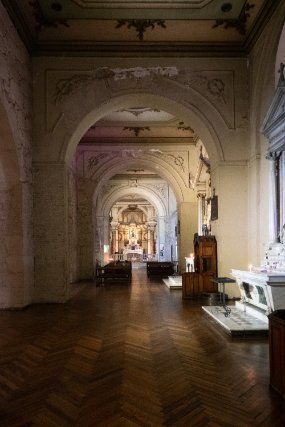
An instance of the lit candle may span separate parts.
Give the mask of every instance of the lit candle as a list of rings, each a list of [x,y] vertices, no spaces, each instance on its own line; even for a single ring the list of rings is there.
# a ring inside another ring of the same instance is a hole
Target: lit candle
[[[191,269],[191,273],[192,272],[194,271],[194,254],[192,253],[190,253],[191,263],[191,267],[190,265]]]
[[[248,264],[250,265],[248,266],[250,273],[252,270],[252,264]]]

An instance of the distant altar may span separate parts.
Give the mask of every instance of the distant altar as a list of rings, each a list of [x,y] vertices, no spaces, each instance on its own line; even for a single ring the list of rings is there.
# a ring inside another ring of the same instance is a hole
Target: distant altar
[[[130,240],[130,244],[126,245],[124,249],[123,250],[123,256],[124,260],[138,260],[138,257],[140,261],[141,259],[143,254],[143,250],[141,247],[134,238]]]

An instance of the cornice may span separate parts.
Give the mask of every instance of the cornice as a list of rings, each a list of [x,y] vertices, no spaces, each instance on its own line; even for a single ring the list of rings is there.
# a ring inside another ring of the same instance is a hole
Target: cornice
[[[122,57],[126,58],[131,57],[162,57],[206,57],[245,57],[247,54],[243,46],[237,43],[233,45],[221,44],[206,44],[177,43],[173,42],[169,43],[148,43],[140,44],[131,42],[117,43],[83,43],[44,43],[33,46],[30,52],[32,56],[50,56],[97,57]]]
[[[284,0],[267,0],[265,4],[265,6],[258,17],[257,16],[256,22],[254,26],[251,30],[246,40],[243,45],[243,48],[245,52],[249,53],[253,47],[263,31],[263,30],[267,24],[270,20],[273,14],[276,9],[276,4],[277,2],[278,6],[283,3]]]
[[[35,48],[32,33],[30,29],[22,19],[21,20],[18,14],[12,6],[10,2],[10,0],[2,0],[2,3],[8,14],[15,28],[18,33],[20,38],[24,44],[30,54]]]

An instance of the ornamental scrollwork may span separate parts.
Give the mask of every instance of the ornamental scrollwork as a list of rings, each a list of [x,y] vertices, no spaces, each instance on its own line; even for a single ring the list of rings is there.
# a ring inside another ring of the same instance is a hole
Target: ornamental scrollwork
[[[145,31],[149,28],[154,29],[156,25],[157,26],[158,26],[165,29],[166,28],[165,21],[160,19],[131,19],[127,20],[123,19],[121,19],[117,21],[116,29],[120,28],[123,26],[127,26],[128,29],[133,28],[136,30],[139,40],[141,41],[143,40]]]
[[[88,171],[92,171],[93,170],[95,166],[97,166],[102,159],[107,157],[108,155],[108,153],[100,153],[99,155],[93,156],[89,158],[87,163]]]
[[[70,95],[75,91],[92,82],[96,80],[101,80],[105,81],[107,86],[107,80],[112,79],[115,81],[130,79],[140,79],[152,76],[153,75],[159,75],[170,78],[178,75],[180,71],[175,67],[152,67],[116,68],[112,69],[108,67],[101,67],[92,71],[82,72],[82,74],[75,74],[70,77],[59,80],[56,84],[54,96],[55,103],[61,102],[66,96]]]
[[[162,156],[170,159],[174,162],[175,166],[177,166],[183,171],[181,172],[185,172],[184,163],[184,158],[180,155],[176,155],[168,153],[162,152],[161,150],[157,149],[150,149],[151,154],[159,156]]]
[[[256,5],[246,2],[238,18],[236,19],[217,19],[215,25],[214,23],[213,28],[223,25],[224,29],[233,28],[235,28],[240,34],[244,36],[246,33],[246,27],[247,21],[250,17],[250,13],[248,12]]]
[[[68,78],[60,79],[56,84],[54,99],[55,99],[55,103],[61,102],[65,97],[71,94],[78,89],[91,82],[95,80],[102,80],[114,77],[114,72],[110,69],[106,67],[103,67],[95,70],[91,73],[85,74],[76,74]]]
[[[190,79],[190,80],[184,83],[185,87],[189,88],[197,86],[203,87],[209,95],[220,100],[221,98],[225,104],[227,103],[225,93],[225,85],[224,81],[219,78],[212,78],[210,79],[206,76],[204,76],[200,74]]]

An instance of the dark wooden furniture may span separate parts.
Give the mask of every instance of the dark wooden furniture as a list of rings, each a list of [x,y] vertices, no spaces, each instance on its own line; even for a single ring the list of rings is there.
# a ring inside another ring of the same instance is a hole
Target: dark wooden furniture
[[[98,266],[96,266],[96,274],[95,278],[96,282],[98,285],[105,282],[107,279],[125,281],[131,282],[132,274],[132,266],[131,262],[127,261],[122,261],[124,262],[117,261],[119,262],[112,262],[102,267]]]
[[[197,296],[199,296],[202,292],[202,283],[201,278],[199,273],[191,272],[187,273],[183,273],[182,276],[182,296],[184,299],[191,298]]]
[[[170,276],[174,274],[174,264],[171,262],[165,262],[149,261],[151,262],[147,262],[147,275],[148,277],[155,276],[162,277],[166,277]]]
[[[269,315],[269,348],[270,370],[270,386],[285,398],[285,310],[277,310]]]
[[[217,245],[215,236],[196,236],[194,240],[194,273],[182,273],[182,298],[189,298],[200,295],[209,296],[218,292],[218,287],[217,283],[212,281],[218,276],[217,267]]]
[[[217,269],[217,244],[215,236],[197,236],[194,241],[194,264],[195,272],[197,272],[201,275],[202,287],[202,293],[216,293],[218,290],[217,283],[212,282],[212,279],[216,278],[218,274]]]

